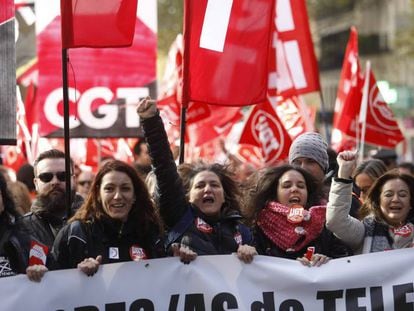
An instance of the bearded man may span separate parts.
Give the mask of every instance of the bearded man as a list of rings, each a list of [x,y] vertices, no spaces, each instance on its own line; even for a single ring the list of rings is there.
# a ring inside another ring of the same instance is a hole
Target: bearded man
[[[66,177],[65,170],[65,155],[62,151],[55,149],[51,149],[40,154],[33,164],[34,168],[34,182],[37,193],[36,200],[32,203],[31,212],[23,216],[20,223],[35,241],[46,247],[50,250],[57,234],[71,215],[67,215],[67,210],[65,198]],[[80,195],[75,194],[75,179],[73,162],[71,160],[71,176],[69,181],[71,184],[73,202],[71,207],[72,212],[82,205],[83,200]]]

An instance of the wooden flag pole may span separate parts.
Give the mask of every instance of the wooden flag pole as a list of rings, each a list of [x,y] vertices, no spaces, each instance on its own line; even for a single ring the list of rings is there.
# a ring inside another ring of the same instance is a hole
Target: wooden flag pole
[[[71,193],[71,177],[74,172],[71,171],[70,143],[69,126],[69,107],[68,84],[68,75],[67,68],[68,56],[67,49],[63,48],[62,51],[62,80],[63,98],[64,112],[63,116],[64,122],[64,140],[65,158],[65,162],[66,190],[65,199],[68,219],[71,216],[72,212],[71,206],[72,202]]]

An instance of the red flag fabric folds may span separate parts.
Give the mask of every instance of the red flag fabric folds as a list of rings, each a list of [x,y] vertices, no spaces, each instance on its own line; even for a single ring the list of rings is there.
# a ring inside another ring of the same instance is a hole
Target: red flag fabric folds
[[[312,40],[305,0],[280,0],[276,2],[276,20],[274,34],[269,88],[271,95],[278,94],[287,97],[294,95],[307,93],[320,90],[319,71]]]
[[[341,118],[342,114],[341,113],[348,95],[351,91],[351,88],[354,87],[360,88],[362,78],[360,72],[359,56],[358,47],[358,35],[357,31],[355,27],[351,27],[350,35],[345,52],[343,64],[339,83],[335,105],[334,124],[334,128],[338,128]]]
[[[91,48],[120,47],[132,45],[135,27],[137,6],[137,0],[61,0],[62,34],[62,48],[93,47]]]
[[[184,53],[184,84],[183,95],[185,104],[191,101],[227,106],[243,106],[263,102],[266,98],[268,75],[268,58],[270,50],[272,25],[274,16],[274,0],[185,0]]]
[[[344,58],[337,94],[334,111],[333,129],[331,142],[334,149],[340,151],[344,149],[344,146],[349,146],[351,140],[345,136],[347,132],[349,136],[349,131],[352,125],[355,129],[356,120],[359,110],[360,104],[362,97],[363,77],[361,74],[359,59],[358,42],[358,34],[355,27],[351,27],[350,31],[350,35],[345,52]],[[356,134],[354,134],[354,139]]]
[[[392,111],[384,99],[377,86],[375,77],[372,71],[370,71],[369,76],[368,100],[367,107],[365,142],[385,147],[393,148],[400,142],[404,140],[404,137]]]

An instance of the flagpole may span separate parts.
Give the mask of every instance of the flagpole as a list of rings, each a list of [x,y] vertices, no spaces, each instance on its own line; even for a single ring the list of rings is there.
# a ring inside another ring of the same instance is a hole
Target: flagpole
[[[185,145],[185,141],[186,121],[186,115],[187,107],[184,106],[184,102],[182,108],[181,106],[180,123],[180,145],[179,160],[179,164],[185,163],[184,162]]]
[[[361,135],[359,155],[359,161],[362,162],[364,157],[365,133],[366,135],[366,120],[367,114],[368,98],[370,74],[370,61],[366,61],[366,66],[365,79],[363,89],[363,93],[361,101],[361,106],[360,110],[358,126],[362,123]]]
[[[184,0],[184,10],[183,14],[184,18],[184,26],[183,37],[184,41],[183,58],[183,72],[182,95],[181,102],[180,125],[180,143],[179,164],[184,163],[185,145],[186,118],[186,114],[189,103],[189,97],[188,90],[189,86],[188,83],[189,79],[188,75],[189,67],[190,35],[190,31],[191,27],[190,20],[187,16],[188,16],[186,10],[191,10],[190,5],[191,7],[192,0]],[[186,31],[188,33],[186,36]]]
[[[70,217],[71,213],[71,204],[72,200],[71,195],[71,175],[75,172],[71,172],[70,142],[69,130],[69,107],[68,84],[68,75],[67,68],[68,56],[67,49],[63,47],[62,52],[62,78],[63,100],[64,112],[63,116],[64,122],[64,139],[65,159],[66,193],[65,198],[67,213],[67,217]]]
[[[331,139],[327,123],[326,109],[325,108],[324,98],[321,89],[319,92],[321,103],[321,114],[324,126],[325,133],[326,139],[329,143],[331,140]]]

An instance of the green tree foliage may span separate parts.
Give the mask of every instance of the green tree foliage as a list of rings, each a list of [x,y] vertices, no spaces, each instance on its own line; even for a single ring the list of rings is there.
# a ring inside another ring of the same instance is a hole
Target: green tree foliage
[[[411,8],[410,12],[407,12],[407,15],[402,18],[400,22],[404,23],[406,27],[402,27],[397,33],[395,44],[396,43],[397,52],[402,55],[406,55],[414,57],[414,0],[410,0]]]
[[[183,7],[183,0],[158,0],[158,51],[161,56],[165,56],[168,52],[170,46],[176,37],[178,33],[182,33]]]

